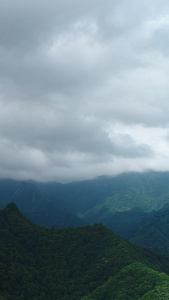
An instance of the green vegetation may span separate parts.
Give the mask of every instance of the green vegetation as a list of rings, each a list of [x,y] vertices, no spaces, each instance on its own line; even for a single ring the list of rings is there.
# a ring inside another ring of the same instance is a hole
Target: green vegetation
[[[113,230],[113,232],[130,241],[141,246],[151,248],[158,249],[165,253],[169,253],[169,205],[167,205],[162,209],[149,213],[145,213],[144,211],[138,208],[132,209],[130,211],[122,212],[115,212],[113,215],[109,214],[106,215],[106,219],[104,221],[104,225],[105,225]]]
[[[163,293],[166,288],[156,277],[165,278],[167,283],[168,276],[164,274],[162,276],[159,272],[169,273],[169,257],[158,252],[135,246],[119,237],[100,224],[75,228],[56,229],[52,227],[49,229],[35,225],[25,218],[18,210],[15,204],[11,203],[4,210],[0,211],[0,299],[11,300],[20,300],[24,299],[31,300],[77,300],[89,295],[94,298],[99,288],[104,295],[105,286],[110,286],[110,284],[116,286],[116,299],[124,299],[119,295],[123,295],[130,284],[134,281],[136,283],[132,287],[135,292],[143,295],[156,289],[159,293]],[[148,269],[149,275],[144,276]],[[96,299],[106,299],[104,297]],[[138,268],[138,272],[134,271]]]
[[[135,207],[139,207],[146,211],[151,211],[160,209],[167,203],[169,202],[169,172],[149,172],[145,173],[125,173],[115,177],[101,177],[91,180],[61,185],[54,183],[39,184],[40,190],[52,199],[56,199],[57,194],[57,203],[63,205],[77,214],[82,214],[86,219],[88,214],[92,214],[94,219],[95,212],[97,214],[102,208],[110,212],[125,211],[129,210]]]
[[[159,249],[159,250],[164,252],[165,253],[169,253],[169,207],[167,204],[167,206],[160,210],[152,213],[145,218],[139,223],[138,224],[130,235],[130,240],[135,243],[146,247]]]
[[[145,173],[125,173],[115,177],[99,177],[95,179],[79,182],[75,182],[67,184],[60,184],[55,182],[41,183],[33,182],[34,187],[36,186],[39,190],[43,199],[45,198],[49,199],[54,203],[71,211],[75,214],[81,215],[85,220],[89,219],[92,223],[96,219],[98,223],[99,212],[104,210],[106,213],[110,213],[126,211],[136,207],[142,208],[145,211],[151,211],[160,209],[167,203],[169,203],[169,172],[149,172]],[[22,182],[10,180],[0,180],[0,189],[1,203],[5,205],[11,201],[15,202],[16,198],[16,192],[19,188]],[[38,194],[36,190],[36,195]]]
[[[146,212],[152,212],[150,211],[161,209],[165,204],[169,203],[169,172],[150,172],[141,174],[137,173],[128,173],[120,175],[115,178],[107,179],[107,185],[110,186],[111,184],[111,192],[108,188],[109,195],[104,197],[99,201],[91,208],[79,213],[79,216],[87,222],[91,223],[96,222],[102,222],[111,229],[111,219],[116,212],[124,212],[129,211],[134,208],[139,208]]]
[[[135,299],[146,300],[153,299],[153,300],[157,299],[159,300],[164,299],[168,299],[169,293],[169,278],[166,274],[157,272],[140,263],[135,263],[123,268],[116,276],[112,277],[106,282],[101,286],[99,287],[89,296],[82,298],[82,300],[99,300],[124,299],[122,300]]]

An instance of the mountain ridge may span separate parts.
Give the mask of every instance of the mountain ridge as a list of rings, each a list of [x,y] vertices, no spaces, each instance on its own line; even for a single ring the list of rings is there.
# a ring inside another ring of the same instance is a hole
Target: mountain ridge
[[[25,216],[26,216],[35,223],[41,225],[48,227],[54,226],[60,228],[60,227],[75,226],[85,225],[85,222],[74,215],[66,209],[58,206],[55,202],[50,200],[48,197],[44,196],[38,188],[34,183],[28,182],[17,182],[16,188],[11,194],[8,200],[3,202],[12,202],[16,203],[19,208]]]
[[[0,213],[0,287],[1,285],[0,294],[1,299],[12,300],[32,299],[47,300],[79,300],[83,297],[88,297],[100,287],[101,291],[103,286],[109,284],[109,280],[115,280],[121,279],[126,267],[133,275],[133,281],[136,282],[136,276],[133,267],[133,263],[137,263],[138,272],[142,272],[142,268],[149,272],[149,276],[146,280],[150,282],[147,292],[159,286],[159,281],[152,286],[151,284],[154,272],[161,278],[160,272],[169,273],[169,257],[158,252],[142,248],[124,240],[118,236],[101,224],[74,228],[68,228],[58,229],[52,228],[48,229],[34,224],[21,214],[15,204],[11,203],[6,206]],[[111,296],[119,295],[123,292],[123,300],[128,299],[127,290],[127,282],[125,281],[125,286],[120,286],[116,284],[116,288],[111,289]],[[145,289],[139,281],[135,288],[143,295],[145,294]],[[132,299],[134,299],[134,292],[131,291]],[[168,283],[169,278],[166,274],[167,281]],[[116,299],[121,299],[120,296]],[[145,280],[143,275],[143,282]]]

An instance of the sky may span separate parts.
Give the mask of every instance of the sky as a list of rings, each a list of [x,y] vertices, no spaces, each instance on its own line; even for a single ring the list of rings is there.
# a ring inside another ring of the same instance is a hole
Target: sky
[[[143,172],[148,170],[161,171],[169,171],[169,2],[165,0],[107,0],[103,1],[99,0],[0,0],[0,178],[29,179],[40,181],[52,181],[67,182],[88,179],[103,175],[114,175],[130,171]]]

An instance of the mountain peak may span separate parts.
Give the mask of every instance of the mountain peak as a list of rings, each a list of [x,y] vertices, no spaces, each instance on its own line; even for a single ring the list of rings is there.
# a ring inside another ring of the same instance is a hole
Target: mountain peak
[[[29,182],[25,182],[23,181],[16,192],[19,191],[25,191],[23,192],[30,191],[28,192],[32,191],[33,192],[37,192],[38,191],[39,192],[37,188],[36,189],[35,185]]]
[[[18,208],[16,204],[12,202],[8,204],[7,204],[5,208],[0,211],[0,220],[2,224],[0,224],[2,228],[4,226],[7,221],[8,225],[12,223],[10,222],[14,222],[15,225],[14,226],[15,228],[16,223],[16,219],[18,220],[22,220],[24,219],[25,221],[25,218]]]
[[[13,202],[12,202],[8,204],[7,205],[4,209],[4,210],[13,211],[19,212],[17,205]]]
[[[24,200],[27,199],[27,201],[33,201],[39,198],[41,194],[39,190],[31,183],[27,182],[22,182],[18,188],[13,194],[12,199],[12,201],[16,202],[16,200],[22,201],[24,198]]]

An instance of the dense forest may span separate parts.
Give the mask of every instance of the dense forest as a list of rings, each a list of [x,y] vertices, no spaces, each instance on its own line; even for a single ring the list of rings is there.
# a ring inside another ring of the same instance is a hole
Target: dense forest
[[[7,300],[37,299],[50,300],[54,300],[103,299],[163,299],[164,292],[166,297],[169,293],[169,257],[159,252],[143,248],[134,245],[124,240],[102,225],[103,224],[90,225],[74,228],[70,227],[61,229],[43,227],[34,224],[21,214],[17,207],[14,203],[10,203],[4,209],[0,211],[0,299]]]

